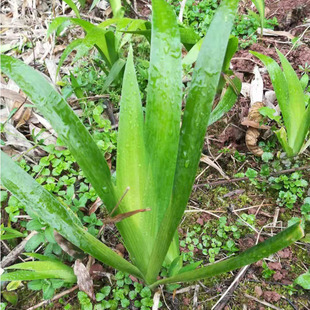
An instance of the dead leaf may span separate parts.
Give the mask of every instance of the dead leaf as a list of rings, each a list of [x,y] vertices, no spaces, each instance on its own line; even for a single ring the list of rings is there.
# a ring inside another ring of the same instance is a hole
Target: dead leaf
[[[262,156],[263,152],[263,150],[257,145],[258,141],[258,137],[260,136],[258,129],[254,128],[249,128],[246,133],[245,141],[248,148],[250,152],[257,156]]]
[[[265,29],[264,27],[263,31],[263,35],[266,36],[284,36],[291,40],[295,38],[292,34],[286,31],[275,31],[271,29]],[[261,28],[259,28],[258,27],[257,31],[260,35],[261,33]]]
[[[1,87],[0,89],[1,93],[1,97],[7,98],[11,100],[16,101],[20,103],[32,104],[31,103],[31,102],[25,99],[27,99],[27,98],[17,92],[13,90]]]
[[[91,277],[89,272],[82,262],[79,259],[75,261],[74,268],[74,273],[77,277],[77,283],[79,287],[80,290],[84,292],[93,300],[95,300],[95,296],[93,286],[93,281]]]
[[[255,127],[253,126],[248,129],[246,133],[245,140],[247,146],[250,152],[257,156],[262,156],[263,152],[263,150],[257,145],[260,134],[259,130]],[[254,126],[254,123],[258,124],[258,126],[262,119],[262,115],[260,114],[259,109],[263,107],[265,105],[261,102],[259,101],[253,104],[250,109],[249,112],[247,119],[247,121],[248,125],[250,120]],[[245,123],[244,121],[243,124]]]
[[[92,215],[90,214],[95,213],[100,206],[101,204],[102,206],[102,202],[99,196],[94,203],[93,203],[89,209],[88,214],[88,215]]]
[[[0,89],[1,93],[1,97],[3,97],[13,101],[13,105],[9,105],[10,107],[9,106],[10,111],[17,109],[16,113],[13,115],[12,119],[16,124],[17,122],[16,128],[18,128],[23,125],[28,121],[31,116],[32,112],[32,109],[28,107],[25,107],[25,104],[30,104],[32,103],[26,99],[28,98],[19,93],[13,90],[1,87]]]
[[[219,166],[207,156],[205,155],[203,155],[200,160],[200,161],[205,163],[217,170],[224,178],[229,179],[229,178],[225,173],[220,166]]]
[[[257,123],[257,122],[249,120],[250,119],[246,118],[240,123],[244,126],[250,127],[254,128],[259,129],[269,130],[271,127],[267,125]]]
[[[116,216],[108,218],[103,221],[105,225],[106,224],[114,224],[119,222],[125,219],[138,213],[149,211],[151,211],[152,210],[148,208],[146,209],[139,209],[132,211],[116,215]]]

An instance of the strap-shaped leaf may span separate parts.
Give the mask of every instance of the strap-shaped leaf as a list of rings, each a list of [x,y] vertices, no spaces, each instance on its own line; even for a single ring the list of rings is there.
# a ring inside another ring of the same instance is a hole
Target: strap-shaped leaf
[[[224,0],[219,7],[209,28],[201,48],[196,64],[183,118],[174,183],[173,192],[169,206],[166,212],[157,235],[152,253],[146,278],[149,284],[154,282],[159,271],[174,234],[185,210],[192,187],[199,162],[202,147],[214,98],[218,84],[229,38],[239,0]]]
[[[310,130],[310,104],[308,104],[308,106],[304,114],[304,117],[299,128],[300,134],[297,138],[296,144],[299,146],[300,145],[302,145],[302,147],[297,150],[301,153],[307,149],[305,148],[308,148],[310,144],[310,138],[309,134]],[[308,140],[306,143],[305,139],[308,135]]]
[[[153,210],[145,216],[149,215],[151,235],[156,234],[160,222],[168,205],[172,189],[177,153],[179,137],[182,94],[181,74],[182,70],[181,63],[181,47],[179,30],[176,17],[171,7],[163,0],[154,0],[152,3],[153,10],[152,21],[152,38],[149,75],[147,92],[147,100],[145,122],[145,142],[147,151],[148,167],[147,174],[149,177],[147,181],[145,205]]]
[[[270,57],[256,52],[250,51],[250,53],[260,59],[266,67],[268,71],[270,77],[275,91],[280,109],[283,116],[283,120],[287,131],[288,136],[290,136],[294,126],[296,125],[291,117],[289,99],[289,95],[287,82],[283,73],[279,65]]]
[[[117,80],[121,73],[125,64],[125,61],[122,59],[118,59],[113,65],[107,77],[106,78],[101,90],[101,91],[103,94],[113,82]]]
[[[36,272],[45,274],[49,274],[51,277],[63,279],[64,281],[73,283],[76,282],[76,276],[75,276],[72,268],[66,265],[59,261],[35,261],[16,264],[6,268],[7,269],[11,269],[30,270],[36,273]],[[9,274],[5,274],[7,275],[10,276],[10,272]]]
[[[113,12],[113,17],[116,18],[122,18],[124,14],[124,8],[122,6],[121,0],[110,0],[110,4]]]
[[[62,0],[69,5],[69,6],[74,12],[78,18],[80,18],[80,14],[78,9],[75,3],[71,0]]]
[[[302,87],[297,75],[292,67],[288,61],[281,52],[277,50],[278,55],[280,59],[283,68],[283,72],[287,82],[289,97],[289,104],[291,117],[294,123],[294,127],[298,130],[292,130],[290,135],[288,135],[288,141],[289,145],[293,147],[294,151],[297,151],[296,148],[300,149],[303,141],[299,145],[295,144],[296,139],[297,141],[297,136],[301,134],[298,129],[298,126],[301,125],[301,120],[303,119],[305,111],[305,99]]]
[[[66,23],[70,23],[75,24],[80,26],[87,32],[91,30],[91,29],[95,27],[96,26],[87,21],[79,18],[71,18],[63,16],[59,16],[52,21],[48,28],[47,33],[47,38],[55,31],[57,31],[59,27],[63,26],[65,22]]]
[[[48,271],[44,271],[38,272],[26,270],[17,270],[19,271],[15,271],[7,273],[1,275],[1,281],[26,281],[44,279],[57,279],[61,278],[58,274],[53,272]],[[73,283],[77,281],[75,280],[73,281],[67,281]]]
[[[102,243],[83,228],[78,218],[69,208],[62,204],[13,161],[9,156],[1,151],[1,183],[14,195],[19,199],[22,204],[26,205],[28,209],[38,217],[47,223],[73,244],[100,261],[108,265],[141,278],[141,275],[137,268],[121,257],[115,252]]]
[[[296,223],[295,225],[291,226],[273,237],[253,247],[234,257],[191,271],[186,272],[164,279],[158,281],[151,285],[151,288],[164,284],[179,282],[196,281],[205,278],[212,277],[216,275],[231,271],[253,263],[278,251],[287,247],[304,236],[304,232],[300,223]]]
[[[256,7],[259,13],[261,22],[261,29],[265,28],[264,27],[265,11],[265,0],[252,0],[252,1]]]
[[[116,202],[110,171],[103,154],[99,149],[89,133],[82,123],[63,98],[42,75],[21,61],[5,55],[1,55],[1,68],[3,72],[16,82],[43,115],[51,124],[75,158],[101,199],[110,210],[115,206]]]
[[[119,130],[118,139],[116,179],[117,189],[120,198],[128,186],[130,188],[116,212],[123,213],[145,208],[143,204],[144,189],[146,180],[146,155],[143,130],[144,122],[141,99],[134,66],[132,49],[130,48],[124,75],[120,108]],[[139,213],[120,222],[118,226],[125,241],[126,246],[131,254],[132,259],[141,271],[147,267],[148,252],[150,255],[150,246],[147,236],[146,238],[148,228],[145,222],[145,213]]]
[[[225,93],[223,97],[211,113],[209,120],[208,125],[209,126],[218,120],[232,108],[236,101],[238,96],[232,86],[229,86]],[[241,81],[237,77],[232,80],[232,82],[236,88],[239,94],[241,90]]]

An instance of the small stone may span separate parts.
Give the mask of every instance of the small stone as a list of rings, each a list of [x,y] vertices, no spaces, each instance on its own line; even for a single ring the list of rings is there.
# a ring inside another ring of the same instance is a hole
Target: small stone
[[[262,296],[263,292],[261,288],[262,287],[256,286],[255,285],[254,291],[256,296],[258,297]]]
[[[282,280],[283,278],[283,276],[281,272],[279,271],[278,271],[273,275],[273,279],[276,281]]]
[[[276,302],[280,300],[281,296],[281,295],[274,291],[265,291],[263,294],[264,299],[268,302]]]
[[[269,262],[268,265],[269,268],[273,270],[281,270],[282,268],[282,266],[280,262]]]

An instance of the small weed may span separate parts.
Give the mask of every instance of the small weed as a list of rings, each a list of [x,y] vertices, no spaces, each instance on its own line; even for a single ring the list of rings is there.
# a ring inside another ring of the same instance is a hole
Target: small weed
[[[180,241],[180,245],[183,249],[182,254],[184,262],[192,263],[200,259],[200,255],[207,256],[210,262],[214,262],[219,253],[223,251],[228,255],[231,255],[239,250],[234,240],[239,239],[243,233],[243,229],[246,224],[241,220],[237,220],[236,224],[228,224],[227,217],[222,216],[216,221],[210,221],[203,226],[195,225],[191,231],[187,232],[185,239]],[[247,222],[253,226],[255,223],[255,217],[252,215],[242,214],[241,216],[245,222]],[[217,228],[212,235],[206,233],[207,231],[211,231],[214,224]]]
[[[262,273],[262,277],[265,279],[269,279],[271,278],[274,273],[275,275],[275,271],[270,269],[265,261],[264,260],[262,266],[263,270]]]
[[[55,290],[61,288],[63,285],[64,287],[64,281],[60,279],[44,279],[40,280],[35,280],[28,282],[28,287],[30,290],[34,290],[37,291],[42,290],[44,299],[47,300],[52,298],[55,292]]]
[[[130,278],[128,274],[124,274],[123,272],[117,272],[115,276],[116,281],[115,286],[106,286],[102,287],[98,293],[96,293],[96,299],[97,303],[94,307],[94,310],[109,309],[113,310],[120,309],[128,309],[133,307],[136,309],[146,310],[150,310],[153,305],[152,293],[150,289],[137,282],[133,282]],[[88,296],[83,292],[78,292],[78,298],[83,310],[92,309],[92,304]],[[160,301],[159,309],[162,305]]]

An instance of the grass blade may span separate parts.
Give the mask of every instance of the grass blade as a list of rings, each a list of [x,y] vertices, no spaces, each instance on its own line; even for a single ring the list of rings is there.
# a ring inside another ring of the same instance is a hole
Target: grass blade
[[[75,158],[101,199],[110,210],[115,206],[116,202],[110,171],[103,154],[99,149],[87,130],[63,98],[49,83],[42,75],[21,61],[5,55],[1,55],[1,68],[4,73],[17,83],[19,86],[51,124],[58,134],[62,141],[66,143],[70,151]]]
[[[1,177],[1,183],[27,207],[28,210],[47,223],[69,241],[90,255],[108,265],[141,278],[141,275],[137,268],[128,262],[89,233],[83,228],[81,223],[76,215],[69,208],[62,204],[13,161],[9,156],[1,152]]]
[[[304,232],[301,226],[301,222],[289,227],[275,236],[255,246],[232,258],[191,271],[182,273],[172,277],[160,280],[151,285],[151,289],[159,285],[178,282],[195,281],[234,270],[253,263],[276,252],[289,246],[304,236]]]
[[[174,234],[185,210],[195,177],[199,161],[209,117],[219,81],[228,42],[239,0],[224,0],[220,5],[209,28],[201,48],[196,64],[184,114],[178,153],[177,165],[175,174],[173,191],[170,204],[166,212],[156,239],[150,260],[148,272],[146,279],[150,284],[155,281]]]

